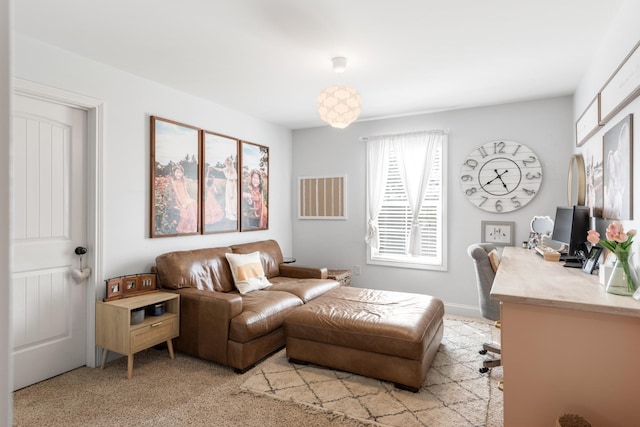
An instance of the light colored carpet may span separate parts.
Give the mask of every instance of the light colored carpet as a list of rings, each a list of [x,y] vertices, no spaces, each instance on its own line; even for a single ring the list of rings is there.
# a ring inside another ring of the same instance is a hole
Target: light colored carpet
[[[257,367],[253,376],[241,386],[242,390],[271,397],[280,400],[294,402],[301,405],[377,425],[400,427],[427,426],[431,427],[446,426],[502,426],[502,393],[498,389],[498,384],[502,377],[502,367],[494,368],[487,374],[480,374],[478,369],[483,359],[478,353],[481,342],[499,340],[499,331],[487,322],[459,317],[447,316],[442,344],[420,392],[414,393],[397,389],[390,383],[313,365],[301,365],[288,363],[284,349]]]
[[[170,359],[166,350],[150,349],[136,354],[133,379],[126,380],[126,357],[107,364],[105,370],[84,367],[14,392],[14,426],[216,426],[271,427],[280,426],[311,427],[362,426],[364,422],[358,421],[354,415],[344,415],[347,411],[342,408],[327,411],[330,394],[322,394],[326,406],[301,404],[241,390],[275,366],[283,363],[282,352],[277,353],[244,374],[238,375],[228,368],[177,353],[175,361]],[[467,414],[462,418],[477,421],[449,424],[434,420],[431,425],[463,426],[472,425],[501,426],[502,397],[493,385],[501,375],[501,368],[494,368],[491,377],[476,373],[483,357],[477,354],[479,343],[487,339],[493,329],[489,324],[455,319],[447,317],[443,344],[428,381],[434,383],[432,403],[452,409],[458,414]],[[412,411],[428,421],[429,408],[412,407]],[[409,393],[404,401],[413,398],[416,405],[424,403],[417,398],[424,395],[425,389],[417,394]],[[362,379],[359,390],[373,390],[370,380]],[[307,367],[315,375],[327,375],[327,370]],[[395,394],[404,396],[405,392],[390,390]],[[340,377],[349,377],[347,373],[335,373]],[[367,401],[367,396],[360,396],[358,400]],[[378,384],[382,388],[389,388],[389,384]],[[414,422],[402,426],[422,425]],[[391,422],[393,418],[389,417],[384,421]],[[488,400],[490,410],[486,410]]]

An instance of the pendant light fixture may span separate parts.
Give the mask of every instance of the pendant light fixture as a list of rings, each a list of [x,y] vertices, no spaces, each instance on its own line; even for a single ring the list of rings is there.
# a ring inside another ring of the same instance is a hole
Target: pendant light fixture
[[[358,92],[354,88],[341,85],[334,85],[325,88],[320,94],[317,99],[318,112],[321,119],[329,124],[333,127],[343,129],[357,119],[361,112],[361,98]],[[334,73],[343,73],[346,69],[347,59],[343,57],[336,57],[332,59]]]

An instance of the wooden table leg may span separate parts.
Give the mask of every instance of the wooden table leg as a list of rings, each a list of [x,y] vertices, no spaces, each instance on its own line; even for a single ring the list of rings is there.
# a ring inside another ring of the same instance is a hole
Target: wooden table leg
[[[133,372],[134,354],[130,354],[128,355],[127,374],[127,378],[130,379],[132,378]]]
[[[171,359],[175,359],[174,351],[173,348],[172,341],[170,338],[168,341],[167,339],[167,344],[170,356]]]
[[[106,368],[105,367],[106,362],[109,350],[105,349],[103,349],[102,359],[101,368],[102,369]]]

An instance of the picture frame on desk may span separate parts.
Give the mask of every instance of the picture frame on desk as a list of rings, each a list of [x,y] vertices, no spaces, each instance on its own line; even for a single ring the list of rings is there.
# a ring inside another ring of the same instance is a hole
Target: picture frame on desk
[[[515,222],[511,221],[481,221],[481,243],[493,243],[497,245],[514,246],[515,240]]]
[[[585,273],[589,274],[593,274],[594,270],[596,270],[598,266],[599,260],[601,256],[603,251],[603,247],[595,245],[597,246],[592,246],[586,260],[583,265],[582,269]]]

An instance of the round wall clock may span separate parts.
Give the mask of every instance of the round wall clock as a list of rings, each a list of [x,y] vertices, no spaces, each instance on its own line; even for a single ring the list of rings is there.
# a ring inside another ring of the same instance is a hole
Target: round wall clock
[[[494,141],[483,144],[471,152],[463,163],[460,174],[460,183],[463,192],[470,202],[481,209],[491,212],[504,213],[516,210],[524,206],[534,198],[538,191],[542,182],[542,167],[538,157],[531,149],[524,145],[513,141]]]

